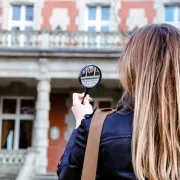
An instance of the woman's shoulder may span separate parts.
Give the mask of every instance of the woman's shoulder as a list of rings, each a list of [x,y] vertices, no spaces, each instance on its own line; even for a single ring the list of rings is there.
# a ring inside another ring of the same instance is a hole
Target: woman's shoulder
[[[107,116],[105,120],[102,132],[102,134],[107,133],[113,133],[121,135],[126,135],[124,134],[132,135],[132,128],[133,116],[134,114],[132,109],[128,108],[123,108],[119,109],[113,113]],[[91,121],[96,110],[94,110],[92,114],[85,115],[84,122],[83,122],[86,128],[86,132],[87,130],[88,132],[90,127]]]

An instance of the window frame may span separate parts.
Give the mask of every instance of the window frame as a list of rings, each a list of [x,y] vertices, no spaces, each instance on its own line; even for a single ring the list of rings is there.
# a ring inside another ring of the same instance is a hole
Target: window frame
[[[12,120],[16,121],[14,123],[14,144],[13,148],[14,150],[18,150],[19,148],[20,129],[20,121],[27,121],[25,120],[31,121],[29,120],[34,121],[35,117],[35,112],[33,115],[21,114],[20,113],[20,109],[21,103],[20,105],[21,100],[34,100],[35,102],[35,98],[33,97],[15,96],[1,96],[0,99],[0,149],[1,149],[2,131],[2,124],[3,120]],[[16,99],[16,110],[15,114],[3,114],[3,100],[5,99]]]
[[[111,15],[111,5],[99,5],[87,4],[86,7],[86,17],[85,30],[88,31],[88,27],[91,26],[95,26],[95,31],[99,31],[98,32],[102,31],[101,28],[103,26],[108,26],[109,30],[107,31],[110,31],[110,27]],[[108,7],[110,12],[109,13],[109,20],[102,20],[101,13],[101,11],[103,7]],[[96,19],[94,20],[89,20],[89,8],[91,7],[96,7]]]
[[[19,27],[20,29],[20,31],[24,31],[25,29],[25,27],[30,26],[34,29],[34,22],[35,18],[34,13],[34,4],[14,4],[12,3],[10,7],[10,11],[9,18],[10,16],[9,30],[10,30],[14,27]],[[19,5],[21,9],[20,10],[20,20],[13,20],[13,6],[15,5]],[[28,6],[32,6],[33,8],[33,20],[31,21],[26,20],[26,7]]]
[[[180,25],[180,6],[174,5],[176,6],[171,5],[173,6],[165,6],[164,9],[164,22],[172,25],[177,26],[179,27]],[[173,8],[174,9],[173,20],[174,21],[166,21],[166,8]]]

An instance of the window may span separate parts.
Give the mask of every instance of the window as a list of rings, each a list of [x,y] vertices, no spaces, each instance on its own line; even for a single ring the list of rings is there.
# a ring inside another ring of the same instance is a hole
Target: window
[[[13,10],[12,15],[12,19],[15,20],[20,20],[21,14],[21,6],[19,5],[13,5],[13,9],[12,12]]]
[[[25,43],[23,43],[27,46],[30,46],[32,42],[32,36],[31,31],[33,30],[32,26],[27,26],[25,27],[25,31],[27,31],[27,32],[25,36]]]
[[[20,31],[20,27],[16,26],[14,26],[13,28],[12,26],[13,33],[12,31],[11,42],[12,45],[17,45],[19,42],[19,35],[18,31]]]
[[[24,149],[28,147],[31,147],[32,136],[33,124],[32,120],[21,120],[20,123],[20,127],[19,142],[19,148],[22,149],[22,148]]]
[[[179,6],[175,6],[173,7],[165,7],[165,20],[166,22],[176,26],[179,26],[180,20],[180,8]]]
[[[33,29],[34,12],[34,10],[33,6],[17,5],[12,5],[12,17],[10,23],[10,29],[14,29],[14,27],[18,27],[20,31],[25,30],[27,30],[26,26],[27,27],[29,28],[27,29]]]
[[[32,27],[33,26],[34,14],[34,8],[33,6],[25,5],[12,5],[12,17],[10,25],[11,28],[15,26],[21,27],[20,28],[20,30],[25,30],[25,27],[28,26]]]
[[[14,145],[14,138],[15,122],[14,124],[15,120],[7,119],[5,120],[3,120],[2,123],[2,135],[1,144],[1,148],[9,149],[9,150],[13,149]]]
[[[88,12],[87,19],[86,30],[91,32],[93,33],[89,33],[88,38],[88,47],[94,48],[98,48],[100,45],[106,47],[108,44],[108,37],[106,36],[97,36],[97,34],[92,32],[101,31],[106,32],[110,30],[109,28],[110,24],[110,7],[108,6],[88,6],[87,11]]]
[[[11,30],[15,30],[12,32],[11,41],[11,45],[20,46],[24,46],[24,45],[28,46],[31,44],[32,36],[31,31],[33,30],[34,12],[34,7],[31,5],[12,5],[11,11],[12,15],[12,16],[11,20],[9,24],[9,29]],[[25,35],[18,32],[16,31],[27,31],[25,34]]]
[[[88,20],[96,20],[96,9],[98,8],[94,7],[89,7],[88,16]]]
[[[93,102],[91,104],[95,109],[97,107],[99,109],[108,108],[112,108],[112,99],[108,98],[93,98]]]
[[[15,114],[16,112],[16,100],[14,99],[4,99],[3,101],[3,105],[2,110],[3,108],[3,114]]]
[[[174,12],[175,8],[171,7],[166,7],[165,10],[165,21],[172,22],[174,21],[174,14],[175,10]]]
[[[109,31],[110,14],[110,7],[108,6],[89,6],[88,8],[88,12],[87,29],[89,31]]]
[[[25,6],[26,10],[26,21],[33,21],[34,15],[33,17],[34,13],[33,6]]]
[[[25,149],[29,147],[31,147],[32,135],[33,126],[34,112],[35,103],[33,98],[21,97],[2,97],[0,103],[1,101],[0,108],[1,115],[0,118],[0,147],[3,149],[9,149],[7,150],[16,149]]]

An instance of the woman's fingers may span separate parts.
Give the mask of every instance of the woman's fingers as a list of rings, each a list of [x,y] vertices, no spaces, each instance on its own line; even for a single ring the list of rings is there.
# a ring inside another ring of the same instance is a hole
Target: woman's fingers
[[[84,97],[84,93],[78,94],[80,93],[73,93],[73,97],[72,95],[74,101],[74,99],[83,98]]]
[[[90,96],[88,99],[89,102],[92,102],[93,100]]]
[[[84,105],[86,105],[93,101],[91,97],[90,98],[88,93],[84,100]]]
[[[81,103],[84,96],[84,92],[83,94],[73,93],[73,97],[72,95],[73,99],[73,104],[77,104]]]
[[[82,103],[82,101],[84,97],[84,93],[78,94],[80,93],[73,93],[73,106],[74,104],[78,104]],[[91,97],[89,97],[88,93],[85,98],[88,102],[92,102],[93,101]],[[84,99],[84,101],[85,101],[85,100]]]

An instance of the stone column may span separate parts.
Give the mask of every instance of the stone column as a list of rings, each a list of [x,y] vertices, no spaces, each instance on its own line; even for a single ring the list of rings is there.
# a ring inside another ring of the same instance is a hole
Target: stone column
[[[43,79],[39,79],[37,85],[37,93],[36,112],[36,116],[34,124],[33,141],[33,147],[37,149],[39,153],[37,157],[38,157],[37,162],[37,167],[38,167],[36,172],[41,174],[46,172],[48,160],[47,154],[48,146],[48,138],[49,122],[49,118],[50,100],[49,99],[51,86],[50,83],[50,79],[46,78],[41,78]]]

